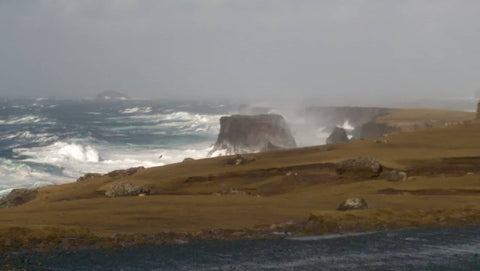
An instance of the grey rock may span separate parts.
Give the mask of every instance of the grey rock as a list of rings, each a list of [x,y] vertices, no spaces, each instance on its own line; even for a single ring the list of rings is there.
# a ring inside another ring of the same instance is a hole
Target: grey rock
[[[133,196],[137,196],[141,194],[147,195],[150,194],[150,189],[146,188],[142,186],[134,186],[132,183],[128,182],[119,182],[114,184],[105,192],[105,196],[110,197],[116,197]]]
[[[349,198],[345,200],[338,206],[337,210],[342,211],[352,210],[367,209],[368,207],[367,201],[361,198]]]
[[[341,143],[349,142],[349,139],[346,132],[344,128],[336,127],[335,128],[326,140],[327,145],[328,144]]]
[[[393,182],[406,181],[408,176],[407,176],[406,172],[402,171],[394,170],[388,170],[390,171],[386,171],[381,175],[385,176],[383,177],[389,181]]]
[[[381,164],[375,159],[371,157],[358,157],[356,158],[342,161],[337,164],[336,169],[336,173],[341,176],[347,176],[355,178],[371,178],[380,176],[383,168]]]
[[[76,180],[76,182],[80,182],[85,181],[91,179],[102,177],[104,175],[97,173],[87,173],[85,174]]]
[[[124,177],[132,175],[140,171],[146,169],[142,166],[138,167],[133,167],[128,169],[122,170],[115,170],[108,173],[106,174],[110,177]]]
[[[234,115],[220,118],[220,132],[213,149],[209,153],[209,157],[218,152],[227,155],[233,154],[284,149],[296,147],[296,143],[286,122],[282,116],[273,114],[266,114],[262,115]]]

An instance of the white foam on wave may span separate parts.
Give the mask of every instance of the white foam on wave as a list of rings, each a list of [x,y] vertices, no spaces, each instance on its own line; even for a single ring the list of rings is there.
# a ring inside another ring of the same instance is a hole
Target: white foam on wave
[[[350,124],[348,120],[346,120],[343,124],[343,125],[338,126],[337,124],[337,127],[345,129],[347,131],[352,131],[356,128]]]
[[[144,114],[152,112],[152,108],[150,107],[133,107],[131,108],[127,108],[123,110],[120,110],[120,113],[125,114],[142,113]]]
[[[3,123],[6,124],[11,125],[16,124],[27,124],[38,123],[45,120],[46,119],[39,116],[33,115],[25,115],[23,116],[22,116],[10,118]]]
[[[53,176],[54,173],[42,172],[37,172],[25,164],[21,164],[23,170],[19,172],[11,166],[8,170],[0,168],[0,174],[9,171],[8,175],[8,179],[14,180],[23,187],[32,187],[46,181],[45,185],[72,182],[82,175],[89,172],[106,173],[118,169],[122,169],[141,166],[148,167],[152,167],[181,162],[184,158],[188,157],[196,159],[204,158],[209,151],[210,145],[205,143],[188,145],[177,148],[165,149],[143,146],[123,145],[125,146],[111,145],[105,145],[85,144],[78,140],[75,142],[56,142],[50,145],[42,147],[24,148],[18,148],[13,150],[16,155],[29,157],[21,161],[39,164],[47,164],[58,168],[62,171],[62,176]],[[0,177],[0,190],[3,186],[12,187],[13,183],[9,183]]]
[[[9,193],[12,189],[19,188],[31,188],[44,186],[48,185],[65,183],[69,181],[59,176],[55,176],[43,171],[36,170],[32,168],[26,164],[17,161],[13,161],[9,159],[0,158],[0,197],[1,197]]]
[[[34,134],[29,131],[23,131],[13,134],[9,134],[2,136],[0,136],[0,140],[24,139],[29,139],[29,142],[36,143],[44,143],[57,140],[59,138],[56,136],[51,134],[45,133]]]
[[[31,157],[35,157],[30,161],[42,163],[53,164],[68,162],[99,162],[99,154],[95,149],[88,145],[84,146],[80,144],[61,142],[56,142],[51,145],[43,147],[26,148],[22,148],[14,149],[13,151],[18,154],[25,155]]]

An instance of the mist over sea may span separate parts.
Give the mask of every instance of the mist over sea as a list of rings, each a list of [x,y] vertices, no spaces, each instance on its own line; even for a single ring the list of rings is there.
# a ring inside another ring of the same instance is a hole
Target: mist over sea
[[[234,111],[236,107],[220,103],[132,100],[59,100],[38,99],[34,100],[0,100],[0,197],[5,195],[15,188],[27,188],[71,182],[87,172],[105,173],[117,169],[141,166],[149,167],[163,165],[182,161],[185,157],[204,158],[215,141],[219,130],[219,118]]]

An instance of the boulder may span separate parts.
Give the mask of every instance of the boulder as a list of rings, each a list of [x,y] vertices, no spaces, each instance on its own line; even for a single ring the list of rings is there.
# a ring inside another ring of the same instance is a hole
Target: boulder
[[[382,173],[383,177],[389,181],[394,182],[403,181],[407,180],[407,176],[406,172],[402,171],[393,170],[389,170]]]
[[[363,209],[367,209],[368,207],[367,201],[361,198],[349,198],[345,200],[338,206],[337,210],[341,211],[354,210]]]
[[[129,182],[119,182],[114,184],[105,192],[105,196],[110,197],[114,197],[133,196],[137,196],[143,194],[150,194],[150,189],[146,188],[142,186],[135,186],[131,183]]]
[[[382,165],[375,159],[371,157],[358,157],[356,158],[342,161],[336,164],[336,173],[341,176],[347,176],[355,178],[366,178],[366,179],[380,176],[382,169]]]
[[[213,148],[209,153],[208,156],[226,155],[283,149],[296,147],[296,143],[285,120],[282,116],[274,114],[265,114],[261,115],[234,115],[220,118],[220,132]]]
[[[335,128],[326,140],[326,144],[342,143],[350,141],[349,140],[349,139],[346,132],[344,128],[336,127]]]
[[[37,189],[13,189],[8,195],[3,198],[0,199],[0,208],[11,207],[21,205],[35,199],[36,195],[37,195],[38,191]]]

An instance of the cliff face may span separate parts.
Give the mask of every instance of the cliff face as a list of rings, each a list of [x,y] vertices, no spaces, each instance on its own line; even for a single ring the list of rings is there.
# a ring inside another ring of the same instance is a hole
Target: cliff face
[[[336,127],[335,128],[330,135],[326,140],[326,144],[343,143],[348,142],[349,140],[349,139],[346,132],[344,128]]]
[[[263,151],[291,148],[296,147],[296,143],[283,117],[279,115],[269,114],[270,115],[255,115],[251,116],[243,115],[234,115],[227,117],[221,117],[220,122],[221,128],[216,143],[209,156],[215,156],[221,154],[234,154]]]
[[[380,123],[374,122],[376,121],[371,121],[355,128],[353,132],[353,137],[356,139],[374,139],[379,138],[387,134],[394,132],[398,132],[402,130],[401,128],[392,126],[386,124]]]
[[[306,115],[310,123],[319,127],[334,127],[338,125],[343,125],[347,120],[351,126],[357,127],[374,120],[378,117],[387,114],[391,110],[387,108],[369,107],[309,107],[306,111]]]

